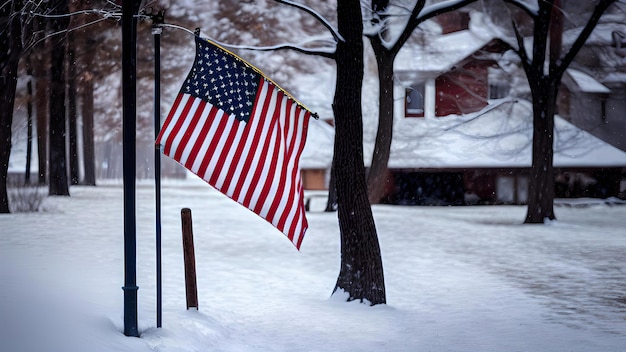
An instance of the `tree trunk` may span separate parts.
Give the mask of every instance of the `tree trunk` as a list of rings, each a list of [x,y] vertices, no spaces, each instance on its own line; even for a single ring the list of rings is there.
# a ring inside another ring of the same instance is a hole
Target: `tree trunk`
[[[377,37],[371,41],[376,55],[378,68],[379,86],[379,115],[377,132],[372,160],[367,179],[367,184],[369,203],[374,204],[379,203],[384,195],[385,187],[388,181],[388,164],[393,133],[394,103],[394,80],[393,71],[394,55],[385,50],[379,38]]]
[[[22,7],[21,1],[13,1],[0,7],[0,29],[0,47],[5,48],[0,51],[0,213],[10,213],[7,186],[8,167],[11,149],[12,127],[12,123],[17,77],[18,64],[22,49],[21,40],[21,33],[20,16],[17,15]]]
[[[328,190],[328,197],[326,207],[324,211],[327,212],[333,212],[337,210],[337,196],[335,176],[334,167],[333,163],[331,163],[331,169]]]
[[[96,186],[95,158],[94,135],[94,116],[94,87],[93,76],[87,73],[87,77],[83,80],[82,93],[82,107],[83,137],[83,155],[84,175],[83,184]]]
[[[90,33],[83,28],[77,31],[76,48],[80,54],[76,57],[81,68],[80,82],[82,126],[82,142],[83,179],[82,184],[96,186],[95,148],[94,143],[94,76],[92,62],[94,61],[97,47],[96,41]],[[87,4],[78,0],[71,0],[72,11],[84,9],[89,6]],[[76,19],[76,26],[82,26],[90,17],[78,16]]]
[[[79,184],[79,168],[78,155],[77,132],[77,103],[76,66],[75,43],[73,31],[69,31],[67,35],[67,88],[68,119],[69,121],[69,147],[70,181],[73,186]]]
[[[384,304],[386,300],[382,262],[375,225],[366,192],[365,171],[363,160],[363,146],[361,98],[363,73],[363,43],[362,36],[363,26],[359,0],[344,0],[337,3],[337,15],[339,32],[345,40],[338,43],[336,52],[337,76],[333,109],[335,117],[336,130],[334,156],[334,170],[337,189],[338,205],[338,215],[341,238],[341,267],[334,292],[343,291],[347,293],[348,301],[357,300],[373,305]]]
[[[33,104],[32,73],[32,68],[31,63],[29,57],[27,60],[27,73],[28,77],[27,88],[27,138],[26,159],[26,163],[24,181],[25,185],[29,185],[31,182],[31,166],[32,154],[33,126]]]
[[[48,91],[49,87],[48,62],[48,58],[42,58],[42,61],[37,60],[41,65],[35,69],[35,105],[36,122],[37,142],[38,164],[38,183],[42,185],[46,184],[47,177],[48,143]],[[36,56],[48,56],[39,54]]]
[[[558,91],[558,82],[544,78],[533,91],[533,136],[532,163],[529,184],[529,192],[527,213],[525,223],[543,223],[546,219],[555,220],[555,216],[553,207],[554,195],[553,151],[554,135],[554,121],[556,102]]]
[[[554,119],[560,74],[556,78],[549,74],[556,74],[557,69],[556,65],[560,55],[560,49],[557,37],[558,23],[551,23],[555,16],[553,12],[553,0],[540,3],[537,19],[536,17],[533,32],[533,54],[531,64],[525,68],[531,90],[533,107],[533,140],[531,172],[529,182],[528,206],[525,223],[542,223],[546,220],[555,220],[553,207],[554,193],[553,158],[554,128]],[[549,59],[551,72],[547,75],[544,73],[545,61],[549,49],[550,55]],[[553,41],[548,48],[548,39],[549,35]]]
[[[49,157],[50,168],[49,181],[49,195],[69,195],[69,187],[67,173],[66,138],[65,99],[65,88],[64,65],[66,45],[65,34],[60,34],[59,36],[51,39],[57,41],[51,53],[49,109],[50,109],[50,117],[49,136],[50,140]],[[65,17],[55,17],[50,20],[51,29],[52,33],[62,32],[68,28],[69,20]],[[68,14],[67,2],[64,0],[56,0],[50,4],[51,14]]]
[[[32,60],[33,72],[35,80],[35,95],[34,99],[35,103],[36,126],[37,142],[38,166],[38,182],[40,186],[46,184],[47,176],[48,146],[48,105],[49,73],[49,49],[48,40],[43,40],[45,33],[45,21],[40,17],[36,17],[33,21],[34,26],[33,31],[35,34],[33,40],[38,44],[33,47],[29,54]]]

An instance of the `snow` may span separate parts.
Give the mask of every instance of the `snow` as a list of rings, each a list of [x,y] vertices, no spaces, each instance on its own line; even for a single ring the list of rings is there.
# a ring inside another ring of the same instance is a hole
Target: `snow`
[[[0,278],[2,285],[0,304],[0,339],[4,352],[75,351],[538,351],[622,351],[626,341],[626,285],[624,281],[626,206],[595,202],[556,207],[557,220],[544,225],[522,225],[526,207],[512,206],[467,207],[429,207],[373,206],[384,263],[388,305],[371,307],[354,302],[346,303],[341,293],[329,298],[339,270],[339,234],[336,213],[308,212],[310,227],[299,253],[283,235],[252,213],[218,193],[195,177],[182,182],[165,181],[163,189],[163,328],[155,328],[154,187],[146,182],[137,185],[137,269],[140,338],[123,336],[123,250],[122,187],[118,184],[104,184],[95,188],[72,186],[71,197],[47,198],[45,212],[0,215]],[[192,208],[200,310],[186,310],[179,209]]]
[[[511,100],[491,101],[491,105],[476,113],[427,118],[407,118],[395,116],[389,168],[452,168],[475,167],[530,167],[532,159],[532,107],[530,102],[521,99]],[[578,128],[557,115],[555,119],[554,167],[605,167],[626,166],[626,153],[600,140],[589,133]],[[366,166],[371,159],[376,132],[375,117],[364,115],[364,150]],[[397,100],[395,109],[400,116],[404,110],[402,100]]]
[[[346,301],[341,292],[331,297],[340,264],[339,233],[336,213],[308,212],[309,228],[300,253],[273,227],[191,175],[185,182],[166,181],[163,188],[163,328],[156,328],[155,298],[154,189],[150,182],[137,185],[137,246],[139,321],[140,339],[123,336],[123,217],[122,185],[101,183],[97,188],[72,186],[71,197],[47,198],[44,212],[0,215],[0,348],[1,352],[86,351],[100,352],[119,351],[513,351],[621,351],[626,342],[626,285],[624,281],[626,206],[596,200],[556,201],[557,220],[542,225],[522,225],[526,207],[516,206],[464,207],[413,207],[377,205],[373,207],[383,256],[388,304],[374,307]],[[405,119],[395,125],[391,165],[434,167],[466,165],[530,165],[528,103],[521,100],[512,107],[527,112],[505,119],[506,112],[430,119]],[[557,118],[557,139],[566,143],[557,145],[554,164],[559,166],[576,159],[626,164],[624,156]],[[494,34],[473,29],[450,37],[455,46],[435,42],[422,53],[437,55],[438,59],[419,62],[420,69],[442,70],[488,42]],[[192,208],[200,310],[186,310],[179,212],[182,207]],[[328,62],[309,75],[298,75],[295,95],[325,118],[330,117],[334,75]],[[303,167],[329,167],[332,156],[333,130],[322,121],[312,121],[301,163]],[[375,131],[377,85],[371,83],[364,91],[366,139]],[[172,3],[170,16],[177,12],[193,15],[192,21],[200,21],[201,8],[211,14],[216,6],[193,0]],[[11,154],[10,170],[22,172],[25,161],[21,140]],[[115,108],[116,89],[102,96],[103,105]],[[270,66],[290,66],[276,59]],[[208,31],[225,27],[205,24]],[[180,85],[176,83],[169,94],[173,96]],[[366,140],[366,154],[373,150]]]
[[[307,139],[300,161],[300,165],[301,169],[330,169],[332,163],[334,139],[334,129],[326,122],[318,120],[310,120],[308,130]]]
[[[599,82],[591,76],[581,71],[573,69],[567,69],[566,72],[571,76],[574,81],[578,86],[582,92],[591,93],[602,93],[607,94],[611,93],[611,90]]]
[[[471,19],[469,29],[442,35],[428,37],[427,41],[421,45],[405,45],[399,52],[395,62],[394,68],[396,72],[400,71],[419,72],[433,72],[437,75],[450,70],[457,63],[474,53],[495,38],[493,31],[484,29],[488,24],[484,14],[474,11],[470,13]]]
[[[434,117],[434,84],[432,80],[494,39],[502,35],[483,13],[472,11],[469,29],[444,35],[432,36],[422,45],[408,45],[399,52],[394,68],[396,75],[394,117],[393,138],[388,166],[392,168],[455,168],[530,167],[532,159],[532,107],[530,102],[514,94],[507,100],[490,100],[489,105],[480,111],[462,116],[454,115]],[[556,115],[555,120],[554,167],[614,167],[626,166],[626,153],[606,143]],[[368,166],[372,158],[377,128],[377,81],[366,78],[364,92],[364,162]],[[426,82],[425,118],[404,118],[405,88],[417,82]],[[573,68],[566,71],[584,92],[610,93],[609,89],[590,76]],[[502,61],[508,72],[512,73],[512,67],[517,67],[519,58],[509,50]],[[526,82],[514,81],[511,88],[521,95],[528,86]],[[614,81],[622,81],[613,73]]]

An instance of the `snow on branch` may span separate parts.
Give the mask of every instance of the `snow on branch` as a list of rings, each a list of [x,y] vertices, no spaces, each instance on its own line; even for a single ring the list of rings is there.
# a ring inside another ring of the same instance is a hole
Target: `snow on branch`
[[[477,1],[478,0],[450,0],[427,6],[425,6],[426,1],[418,1],[413,10],[410,18],[404,30],[400,35],[396,42],[391,49],[393,51],[399,51],[400,49],[408,39],[418,25],[429,19],[442,14],[456,10]]]
[[[316,11],[305,5],[288,0],[275,0],[276,2],[292,6],[300,9],[308,13],[318,20],[321,24],[329,30],[336,41],[337,42],[341,41],[345,43],[345,40],[337,30],[331,25],[329,21]]]
[[[519,8],[529,15],[532,18],[536,18],[538,17],[539,9],[538,5],[539,1],[538,0],[536,6],[533,6],[524,2],[516,0],[505,0],[503,1],[511,4]]]
[[[88,10],[83,10],[66,13],[60,14],[50,14],[35,12],[31,10],[29,13],[32,16],[47,18],[58,18],[69,17],[81,14],[96,14],[101,16],[105,19],[112,18],[118,18],[122,16],[120,12],[111,11],[103,9],[90,9]]]
[[[587,23],[568,52],[563,59],[560,66],[558,71],[561,73],[566,69],[580,50],[586,41],[589,37],[591,33],[597,25],[603,13],[607,10],[610,5],[616,2],[616,0],[601,0],[599,4],[595,7],[593,12]]]
[[[58,18],[69,17],[79,15],[86,15],[95,14],[100,17],[80,25],[71,27],[66,29],[51,33],[48,33],[44,36],[35,40],[31,38],[30,42],[25,42],[23,47],[25,52],[30,50],[37,45],[47,39],[58,35],[62,35],[66,33],[76,31],[89,26],[111,19],[116,19],[121,18],[121,13],[115,11],[115,9],[110,10],[104,9],[93,9],[83,10],[59,14],[52,14],[40,12],[34,10],[43,10],[42,8],[36,7],[30,9],[25,6],[22,12],[22,15],[27,16],[27,21],[35,17],[50,18]],[[32,6],[39,6],[37,3]]]
[[[295,44],[281,44],[270,46],[257,46],[235,45],[223,43],[213,39],[210,40],[222,46],[232,49],[238,49],[260,51],[268,51],[283,50],[287,49],[296,51],[304,54],[320,56],[328,58],[333,59],[335,54],[334,49],[317,48],[317,49],[312,48],[308,48],[303,45],[307,43]]]
[[[271,51],[288,49],[309,55],[313,55],[320,56],[332,59],[334,58],[334,48],[309,48],[304,45],[311,44],[309,43],[324,41],[324,39],[314,39],[296,44],[280,44],[272,46],[251,46],[230,44],[219,41],[213,38],[208,38],[213,42],[223,47],[231,49],[236,49],[260,51]],[[197,33],[185,27],[169,23],[162,23],[157,25],[157,27],[172,28],[182,30],[192,35],[199,35],[199,28],[196,29]],[[327,37],[325,41],[330,41]],[[335,45],[335,42],[331,43]]]
[[[434,4],[427,7],[422,8],[417,17],[423,22],[425,20],[434,17],[443,13],[452,11],[458,9],[471,3],[475,2],[475,0],[449,0]]]

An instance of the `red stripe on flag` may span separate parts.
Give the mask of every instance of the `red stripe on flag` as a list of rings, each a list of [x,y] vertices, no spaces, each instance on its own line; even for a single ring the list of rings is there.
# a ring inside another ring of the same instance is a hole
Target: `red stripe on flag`
[[[198,136],[195,141],[188,157],[184,165],[188,169],[193,171],[192,169],[200,152],[202,146],[206,140],[210,127],[213,121],[210,114],[213,113],[213,117],[216,114],[211,110],[215,110],[209,104],[208,108],[209,110],[207,113],[207,106],[206,101],[202,106],[202,116],[207,116],[203,119]]]
[[[218,122],[217,130],[211,138],[211,140],[207,151],[203,157],[202,162],[198,169],[198,176],[206,180],[207,179],[206,175],[208,166],[210,162],[212,157],[212,153],[215,149],[221,135],[221,133],[225,128],[227,120],[222,118]],[[211,110],[209,120],[213,121],[220,110],[211,105]]]
[[[288,234],[289,232],[288,238],[293,242],[295,238],[296,235],[300,236],[300,233],[296,233],[296,229],[299,224],[301,224],[301,211],[302,211],[301,207],[297,206],[296,209],[296,213],[289,229]]]
[[[246,196],[241,194],[243,188],[246,184],[246,180],[250,174],[250,169],[253,163],[255,162],[254,157],[259,146],[260,136],[267,119],[266,112],[268,108],[270,100],[269,98],[265,100],[260,112],[256,110],[259,106],[258,102],[260,98],[265,99],[268,95],[262,93],[264,89],[269,90],[271,86],[265,84],[265,80],[261,79],[257,93],[257,103],[253,106],[253,110],[251,116],[251,120],[255,119],[254,123],[256,127],[253,131],[251,138],[252,141],[245,160],[243,169],[240,175],[241,180],[238,182],[232,197],[235,200],[243,204],[242,199]]]
[[[268,146],[272,149],[270,161],[269,159],[270,164],[268,172],[257,201],[253,211],[257,213],[260,213],[264,207],[271,187],[275,182],[276,169],[283,140],[281,137],[280,124],[280,117],[283,101],[283,96],[282,92],[278,92],[278,98],[281,102],[275,105],[279,108],[275,109],[272,119],[272,126],[271,133],[275,141]]]
[[[241,159],[244,154],[246,143],[240,142],[237,146],[235,153],[233,156],[231,166],[228,170],[223,184],[222,189],[227,195],[232,196],[228,191],[235,176],[235,172],[240,168]],[[241,138],[242,141],[247,141],[251,130],[250,120],[244,129],[243,134]]]
[[[291,196],[287,198],[288,201],[284,209],[294,209],[293,203],[297,200],[295,196],[297,190],[301,193],[301,188],[299,170],[298,165],[294,165],[291,176],[291,180],[294,180],[291,185],[288,194]],[[304,147],[304,144],[306,137],[307,112],[304,117],[305,119],[303,122],[303,130],[300,134],[302,135],[302,141],[298,146],[298,150],[295,159],[298,161]],[[284,228],[286,227],[289,215],[291,215],[286,212],[284,212],[279,221],[276,227],[285,233]],[[294,118],[298,116],[302,114],[295,114]],[[299,182],[295,182],[296,179]],[[293,239],[292,237],[289,239]]]
[[[179,143],[173,158],[178,161],[180,161],[184,151],[186,148],[192,135],[194,132],[204,109],[206,102],[202,100],[200,100],[192,117],[192,118]]]
[[[161,145],[162,138],[164,137],[166,132],[168,133],[170,132],[167,132],[169,127],[172,122],[174,114],[175,114],[182,99],[183,95],[182,93],[177,95],[169,113],[162,127],[161,128],[161,132],[157,138],[155,144],[160,145]]]
[[[223,119],[232,121],[234,125],[232,125],[224,146],[225,149],[222,150],[218,157],[217,163],[214,168],[211,178],[208,180],[210,184],[215,186],[224,166],[228,152],[233,145],[233,141],[237,133],[239,125],[239,120],[225,114]],[[221,186],[219,189],[222,190]]]
[[[273,135],[271,129],[273,122],[271,119],[269,124],[270,130],[268,134],[271,138],[266,138],[262,146],[261,153],[256,167],[253,173],[254,175],[247,192],[244,197],[242,204],[249,208],[252,201],[252,197],[254,193],[259,182],[264,163],[267,161],[267,157],[270,141]],[[274,86],[270,85],[268,87],[268,92],[267,96],[268,98],[265,103],[262,111],[262,115],[267,116],[270,109],[270,102],[276,98],[273,93],[274,89]]]
[[[290,129],[294,129],[298,125],[290,123],[292,119],[290,114],[293,103],[289,98],[286,102],[286,107],[283,113],[283,124],[281,127],[283,140],[285,141],[284,146],[284,153],[286,157],[284,158],[278,179],[285,180],[287,175],[287,171],[292,150],[289,145],[293,143],[293,137],[289,141]],[[267,219],[275,225],[277,222],[273,221],[284,194],[285,187],[287,182],[280,182],[276,191],[276,196],[269,207],[267,215]],[[295,137],[295,131],[291,131],[291,135]]]
[[[178,144],[174,144],[174,141],[180,131],[181,128],[184,123],[186,117],[194,101],[193,97],[189,97],[180,115],[182,118],[179,117],[176,122],[165,143],[164,154],[172,157],[171,150],[172,147],[178,147]]]
[[[193,169],[197,171],[197,175],[201,177],[204,175],[199,173],[201,167],[207,158],[211,158],[208,154],[209,147],[216,135],[215,135],[220,123],[219,116],[221,116],[220,110],[216,108],[210,104],[207,104],[208,112],[205,112],[207,122],[206,126],[205,138],[202,142],[198,150],[198,155],[192,166]],[[205,163],[210,163],[210,159]]]

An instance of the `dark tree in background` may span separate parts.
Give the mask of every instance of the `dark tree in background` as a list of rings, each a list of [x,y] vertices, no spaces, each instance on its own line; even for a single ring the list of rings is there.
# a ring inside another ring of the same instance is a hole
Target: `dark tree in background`
[[[615,0],[599,0],[589,18],[569,49],[565,51],[562,47],[563,19],[565,15],[560,0],[539,0],[537,6],[538,11],[529,8],[526,3],[514,0],[505,0],[523,10],[533,20],[532,40],[532,52],[528,53],[525,48],[523,36],[518,28],[518,24],[514,22],[514,28],[518,43],[517,52],[521,59],[531,90],[533,109],[533,141],[531,173],[529,182],[528,207],[525,223],[543,223],[545,219],[555,220],[553,204],[555,195],[553,163],[554,121],[558,91],[564,73],[584,44],[600,19],[602,15]],[[545,68],[546,60],[549,66]]]
[[[33,69],[33,74],[35,81],[34,96],[36,123],[38,166],[38,181],[39,185],[44,185],[47,179],[48,141],[48,115],[49,67],[50,57],[47,42],[45,38],[46,19],[42,16],[36,16],[30,20],[33,30],[31,38],[32,42],[29,52],[25,54],[29,56]]]
[[[67,171],[66,140],[65,77],[64,63],[66,51],[66,30],[69,24],[69,17],[65,16],[55,16],[53,15],[69,14],[67,0],[54,0],[49,3],[51,18],[49,24],[51,33],[61,33],[48,38],[52,43],[50,73],[49,112],[50,112],[49,137],[49,195],[69,195],[69,185]]]
[[[22,49],[22,42],[20,14],[22,7],[22,2],[17,0],[6,2],[0,6],[0,49],[0,83],[0,213],[10,213],[7,189],[7,184],[8,168],[11,149],[11,129],[13,117],[13,109],[17,79],[17,74],[19,59]]]
[[[78,136],[77,125],[78,115],[77,98],[78,94],[77,83],[77,74],[75,32],[70,30],[67,34],[66,70],[67,92],[67,100],[69,135],[69,149],[70,181],[73,186],[79,184],[79,171],[78,148]]]
[[[337,72],[335,96],[333,103],[335,122],[334,174],[335,178],[338,204],[338,213],[341,241],[341,265],[335,291],[342,290],[348,293],[348,300],[366,300],[373,305],[386,303],[386,298],[382,262],[376,229],[366,191],[365,168],[363,162],[363,139],[361,98],[363,75],[363,25],[359,0],[339,0],[337,4],[337,17],[339,34],[344,38],[337,43],[336,54]]]

